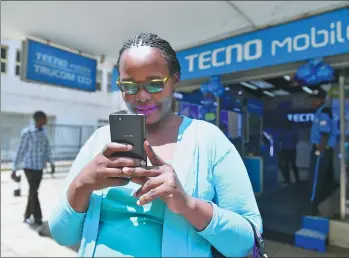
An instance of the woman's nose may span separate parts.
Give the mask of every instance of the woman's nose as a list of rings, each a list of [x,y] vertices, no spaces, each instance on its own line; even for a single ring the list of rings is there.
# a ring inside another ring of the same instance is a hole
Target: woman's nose
[[[152,99],[151,98],[151,94],[146,91],[143,87],[140,87],[140,89],[136,95],[137,99],[144,100]]]

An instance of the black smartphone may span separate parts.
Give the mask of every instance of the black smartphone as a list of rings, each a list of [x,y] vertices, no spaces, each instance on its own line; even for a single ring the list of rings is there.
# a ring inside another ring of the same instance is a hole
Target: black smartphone
[[[109,117],[110,127],[111,141],[114,142],[126,144],[129,144],[133,146],[133,151],[116,153],[115,152],[114,156],[119,156],[139,159],[147,162],[147,158],[146,153],[144,149],[144,142],[146,138],[145,115],[125,114],[111,114]]]

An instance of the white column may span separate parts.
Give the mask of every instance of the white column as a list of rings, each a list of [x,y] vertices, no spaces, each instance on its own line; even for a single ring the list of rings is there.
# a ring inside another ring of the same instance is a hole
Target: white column
[[[7,49],[8,52],[7,57],[7,75],[13,77],[17,76],[16,75],[15,73],[16,65],[16,50],[22,48],[16,44],[15,44],[16,42],[9,40],[8,42],[4,42],[4,45],[7,45],[8,48]]]
[[[108,91],[108,69],[104,68],[102,68],[102,82],[101,91],[105,93],[109,92]]]

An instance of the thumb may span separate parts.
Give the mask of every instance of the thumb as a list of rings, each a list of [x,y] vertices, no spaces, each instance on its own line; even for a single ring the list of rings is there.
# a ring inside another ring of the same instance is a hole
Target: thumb
[[[147,156],[154,167],[155,166],[161,166],[165,164],[165,161],[156,154],[151,146],[148,141],[145,141],[144,144],[144,146]]]

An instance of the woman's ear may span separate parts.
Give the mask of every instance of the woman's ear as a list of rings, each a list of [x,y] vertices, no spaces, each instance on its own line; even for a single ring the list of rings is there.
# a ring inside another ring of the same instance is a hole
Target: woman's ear
[[[178,83],[179,83],[180,80],[179,73],[175,73],[173,76],[173,83],[174,85]]]

